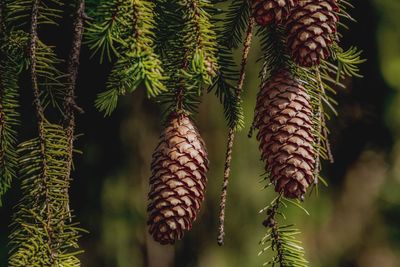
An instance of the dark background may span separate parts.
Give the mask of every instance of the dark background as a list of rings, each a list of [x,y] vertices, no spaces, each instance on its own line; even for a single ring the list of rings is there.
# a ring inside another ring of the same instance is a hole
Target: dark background
[[[132,267],[194,266],[209,267],[259,266],[269,259],[268,255],[257,256],[260,247],[258,243],[265,231],[261,223],[264,217],[257,212],[273,199],[272,189],[265,189],[260,176],[263,172],[256,141],[246,137],[251,122],[259,80],[258,75],[260,64],[256,62],[262,53],[256,40],[252,48],[245,89],[244,102],[247,128],[239,134],[235,148],[227,211],[227,230],[226,245],[221,248],[216,245],[218,206],[227,131],[221,106],[213,95],[205,95],[196,119],[199,128],[207,144],[211,162],[206,203],[192,232],[174,247],[162,247],[152,242],[146,231],[146,198],[152,151],[156,145],[161,126],[161,109],[147,99],[143,89],[122,99],[116,112],[106,119],[92,107],[97,93],[102,91],[110,68],[109,64],[99,64],[98,58],[90,58],[90,53],[84,47],[78,84],[78,104],[84,108],[85,114],[78,116],[78,132],[82,133],[76,145],[83,155],[76,154],[74,178],[71,190],[71,205],[75,211],[76,219],[90,233],[83,236],[81,246],[86,252],[81,256],[83,266]],[[312,266],[400,267],[400,93],[400,0],[363,0],[353,1],[356,8],[350,12],[359,23],[352,23],[349,31],[344,31],[343,47],[355,45],[364,51],[363,56],[369,60],[361,66],[364,79],[348,80],[348,89],[338,91],[336,98],[340,104],[338,108],[340,116],[330,121],[331,140],[336,163],[324,165],[324,175],[330,184],[328,188],[321,187],[320,195],[311,197],[304,205],[310,212],[310,217],[297,209],[288,209],[288,222],[295,222],[302,231],[302,239]],[[0,266],[6,266],[8,225],[11,219],[12,207],[20,197],[19,182],[15,181],[5,200],[5,207],[0,210]],[[27,76],[21,81],[22,121],[20,139],[25,140],[35,135],[35,124]],[[65,56],[69,47],[70,18],[66,18],[58,30],[41,28],[41,36],[48,43],[55,44],[59,54]]]

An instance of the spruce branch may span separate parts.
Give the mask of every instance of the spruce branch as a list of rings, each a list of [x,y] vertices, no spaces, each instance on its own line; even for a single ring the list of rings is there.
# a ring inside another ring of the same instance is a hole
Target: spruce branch
[[[286,199],[279,195],[265,208],[261,212],[266,211],[267,217],[262,224],[267,228],[267,232],[260,243],[263,247],[259,254],[259,256],[270,250],[275,254],[270,261],[264,263],[263,266],[273,266],[278,265],[282,267],[308,267],[308,262],[305,258],[305,253],[300,241],[296,240],[296,236],[300,234],[300,231],[293,226],[295,225],[281,225],[279,217],[286,218],[282,210],[288,206],[288,204],[293,205],[303,210],[308,214],[306,210],[297,203]]]
[[[63,61],[59,59],[54,51],[55,48],[46,44],[37,37],[35,54],[36,60],[36,77],[41,103],[44,111],[49,105],[62,113],[62,104],[64,87],[63,82],[64,74],[57,68]],[[26,0],[22,1],[14,0],[8,0],[5,20],[8,29],[12,29],[11,32],[24,32],[31,21],[31,15],[34,8],[38,10],[38,16],[36,22],[36,28],[42,25],[48,24],[57,26],[63,12],[63,3],[58,0],[40,0],[35,7],[36,2],[32,0]],[[20,67],[26,67],[30,65],[30,60],[26,60],[26,65]],[[27,42],[25,50],[29,50],[31,45]],[[29,30],[25,35],[30,35],[30,25]],[[17,46],[26,45],[24,43]]]
[[[54,256],[56,253],[53,249],[54,245],[50,242],[54,242],[53,229],[51,229],[52,213],[52,203],[50,203],[48,181],[49,176],[48,171],[48,157],[46,157],[46,149],[45,124],[44,109],[41,103],[37,74],[37,64],[36,55],[38,40],[38,32],[37,34],[38,24],[39,8],[40,0],[34,0],[32,4],[32,13],[31,18],[29,52],[31,81],[34,99],[34,105],[38,122],[38,139],[32,142],[31,146],[37,146],[37,151],[40,152],[36,154],[37,158],[35,161],[40,164],[34,167],[39,168],[39,175],[38,179],[41,183],[41,187],[45,188],[43,193],[44,211],[45,213],[43,223],[43,227],[47,233],[49,233],[48,241],[49,243],[48,262],[52,267],[55,262]],[[14,249],[15,254],[11,255],[9,263],[12,266],[17,266],[26,252],[19,252],[29,243],[19,243],[20,240],[15,240],[17,246],[21,246],[20,249]],[[15,230],[15,236],[18,239],[23,237],[18,237],[19,229]],[[24,213],[25,209],[21,207],[20,213]],[[24,264],[31,264],[29,261]],[[14,234],[11,234],[11,238],[13,238]],[[34,214],[34,216],[39,216],[38,214]],[[22,222],[20,226],[24,226]],[[27,237],[28,241],[31,237]],[[28,214],[31,211],[27,210]]]
[[[77,241],[82,230],[78,228],[76,223],[70,223],[71,219],[68,194],[70,170],[70,144],[68,134],[62,126],[49,123],[45,116],[45,109],[41,96],[41,89],[44,83],[49,86],[59,85],[51,82],[41,83],[39,79],[44,78],[52,79],[52,72],[46,72],[45,69],[56,70],[49,60],[46,67],[46,58],[40,58],[44,55],[53,55],[46,49],[43,55],[40,51],[42,45],[38,35],[38,28],[41,0],[33,0],[32,5],[29,38],[29,63],[34,106],[37,122],[38,137],[23,143],[19,146],[18,152],[20,156],[19,161],[19,174],[21,178],[23,196],[17,207],[12,226],[13,230],[10,236],[10,242],[11,246],[9,262],[9,266],[13,267],[22,266],[59,266],[76,267],[80,266],[80,262],[76,255],[80,253]]]
[[[227,191],[231,169],[231,164],[233,148],[235,137],[235,128],[230,128],[229,131],[227,148],[225,162],[224,175],[220,206],[219,223],[219,228],[218,243],[220,246],[224,244],[225,228],[224,230],[225,216],[225,212],[227,196]],[[247,32],[246,33],[246,37],[244,41],[242,58],[240,74],[240,77],[238,81],[237,88],[235,93],[236,101],[240,102],[242,92],[245,78],[245,71],[248,59],[253,33],[254,24],[255,24],[254,18],[250,18],[248,24]]]
[[[2,206],[2,199],[4,195],[10,187],[13,180],[17,175],[18,155],[16,151],[19,120],[20,116],[19,111],[19,89],[18,80],[20,72],[26,67],[25,57],[25,53],[27,41],[27,36],[20,31],[12,30],[8,30],[6,26],[6,2],[2,0],[0,3],[0,89],[0,206]]]
[[[223,12],[216,10],[213,11],[215,24],[220,25],[216,30],[218,38],[218,61],[219,69],[215,78],[212,84],[208,89],[209,93],[213,91],[220,101],[224,109],[224,114],[229,128],[234,128],[237,130],[241,130],[244,126],[244,120],[243,109],[241,103],[236,97],[236,93],[235,93],[240,74],[235,63],[232,52],[232,48],[237,48],[242,41],[244,32],[246,31],[250,15],[250,6],[247,0],[236,0],[231,2],[227,11]],[[221,1],[215,0],[214,2],[219,3],[228,1]],[[225,17],[220,17],[221,13]]]
[[[220,34],[222,39],[221,43],[229,49],[236,48],[241,44],[243,37],[245,33],[250,16],[251,10],[250,4],[248,0],[233,0],[230,4],[224,20],[224,26]]]
[[[216,74],[218,68],[216,55],[217,51],[216,42],[216,34],[214,30],[214,27],[211,22],[211,17],[207,10],[213,6],[208,1],[200,0],[185,0],[181,2],[182,8],[185,8],[184,17],[185,25],[183,29],[183,37],[186,48],[189,54],[189,64],[187,70],[184,71],[183,76],[191,77],[199,79],[199,84],[202,85],[203,83],[208,85],[212,83],[212,79]]]
[[[34,0],[8,0],[7,5],[7,14],[6,18],[7,22],[14,26],[21,27],[25,26],[30,20],[31,16],[31,12],[34,8],[35,2]],[[62,18],[62,14],[63,12],[61,8],[63,6],[63,2],[59,0],[43,0],[38,2],[37,8],[39,15],[36,22],[40,25],[44,24],[53,25],[58,25],[58,21]]]
[[[64,180],[68,182],[72,179],[71,174],[73,166],[73,159],[75,135],[75,111],[84,112],[76,103],[76,94],[75,96],[77,78],[80,60],[80,55],[84,30],[85,2],[84,0],[76,0],[76,9],[73,30],[73,34],[72,45],[69,56],[66,75],[67,79],[67,85],[64,102],[65,117],[64,124],[67,140],[67,151],[68,155],[66,160],[68,165]],[[69,195],[67,190],[64,194]],[[71,215],[69,215],[69,219],[71,219]],[[67,207],[68,211],[69,207]]]
[[[203,86],[212,84],[212,78],[215,76],[218,69],[218,65],[216,56],[217,52],[217,47],[216,34],[214,30],[214,26],[211,22],[210,10],[212,10],[212,3],[202,0],[178,0],[170,1],[158,0],[156,7],[159,29],[156,36],[160,36],[157,42],[157,48],[162,57],[163,65],[168,77],[166,84],[170,91],[162,93],[157,99],[160,104],[165,105],[167,111],[181,108],[190,112],[195,112],[200,101],[199,98],[203,92]]]
[[[18,67],[14,62],[5,59],[2,54],[0,61],[0,208],[2,205],[2,198],[10,187],[13,179],[16,178],[16,169],[18,160],[18,156],[16,152],[17,134],[17,127],[19,124],[19,119],[20,115],[18,110],[19,106],[18,77],[19,72]]]
[[[19,105],[18,100],[18,85],[17,78],[18,72],[16,64],[13,61],[13,54],[8,55],[7,46],[3,43],[7,41],[7,36],[4,18],[5,10],[4,1],[0,1],[0,85],[0,208],[2,205],[2,199],[4,195],[10,187],[12,181],[16,176],[17,154],[15,150],[17,134],[16,129],[19,123],[19,114],[18,109]]]
[[[106,87],[106,91],[99,94],[94,105],[106,115],[110,115],[117,106],[119,96],[125,95],[134,91],[141,85],[146,86],[148,97],[154,97],[167,90],[164,84],[165,79],[164,72],[159,56],[154,52],[154,6],[153,2],[146,0],[114,0],[101,2],[96,13],[94,22],[89,23],[89,27],[87,33],[87,37],[89,46],[94,53],[100,52],[101,62],[106,57],[111,59],[112,55],[116,56],[116,61],[110,74]]]
[[[13,232],[9,235],[11,248],[8,266],[12,267],[29,266],[44,266],[57,267],[61,266],[72,267],[79,267],[80,263],[77,255],[81,253],[77,242],[81,232],[76,223],[68,223],[65,218],[70,218],[67,207],[68,197],[66,193],[70,184],[64,180],[68,171],[67,151],[68,143],[65,131],[61,126],[43,122],[41,135],[37,138],[21,143],[18,152],[20,156],[19,174],[22,181],[22,188],[23,197],[18,205],[11,226]],[[39,138],[44,138],[44,145],[42,140]]]

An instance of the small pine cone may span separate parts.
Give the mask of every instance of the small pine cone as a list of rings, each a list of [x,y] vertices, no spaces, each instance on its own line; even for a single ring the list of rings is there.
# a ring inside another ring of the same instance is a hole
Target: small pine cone
[[[292,11],[287,21],[288,37],[288,47],[291,53],[293,60],[299,65],[305,67],[312,67],[320,64],[321,59],[326,59],[330,56],[329,48],[332,44],[337,30],[338,17],[335,13],[339,11],[339,7],[336,0],[301,0],[298,4]]]
[[[298,198],[302,199],[307,189],[313,182],[315,163],[315,152],[313,147],[312,120],[312,108],[310,102],[310,98],[306,90],[292,75],[289,71],[281,70],[269,81],[265,84],[258,95],[255,116],[255,126],[259,131],[257,137],[260,143],[260,148],[262,155],[262,159],[266,164],[266,169],[271,176],[271,182],[275,185],[275,189],[278,193],[282,192],[286,198]]]
[[[198,131],[186,114],[173,112],[168,119],[166,127],[161,135],[159,143],[153,154],[153,158],[151,167],[152,171],[152,175],[150,179],[150,186],[148,211],[149,215],[148,224],[150,233],[156,241],[162,244],[174,244],[175,241],[182,239],[184,232],[190,230],[200,210],[201,204],[204,198],[207,179],[205,174],[208,170],[208,161],[205,145]]]
[[[262,26],[273,24],[277,25],[285,22],[289,15],[291,9],[297,5],[298,0],[252,0],[252,5],[253,15],[257,23]]]

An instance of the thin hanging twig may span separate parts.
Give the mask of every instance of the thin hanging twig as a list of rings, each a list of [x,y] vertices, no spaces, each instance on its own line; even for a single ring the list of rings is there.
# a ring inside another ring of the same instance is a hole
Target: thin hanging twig
[[[71,48],[67,66],[67,84],[66,93],[64,101],[65,117],[64,125],[66,132],[68,147],[67,149],[68,153],[68,165],[65,180],[67,181],[71,179],[71,175],[73,163],[73,155],[75,136],[75,112],[77,111],[83,114],[83,110],[76,104],[76,96],[75,94],[77,78],[80,60],[80,55],[84,30],[85,8],[85,0],[78,0],[75,15],[73,30],[72,48]],[[69,206],[66,210],[70,211]],[[67,201],[67,205],[69,205],[69,201]],[[68,192],[65,193],[68,197]],[[69,215],[69,216],[71,220],[71,215]]]
[[[227,195],[227,191],[231,169],[231,165],[233,148],[235,137],[235,128],[230,128],[229,130],[227,148],[225,162],[224,174],[222,191],[221,196],[220,208],[219,219],[219,228],[218,243],[221,247],[224,243],[225,231],[224,227],[225,221],[225,214]],[[252,16],[249,21],[245,39],[244,43],[242,59],[241,64],[240,75],[238,83],[236,90],[236,97],[238,102],[240,102],[242,92],[245,78],[245,69],[248,61],[248,57],[250,49],[252,39],[253,35],[253,29],[255,24],[255,20]]]
[[[318,109],[317,116],[318,124],[317,135],[316,146],[317,150],[315,163],[314,170],[314,184],[317,185],[319,181],[320,163],[321,165],[320,153],[319,148],[320,150],[321,142],[321,134],[323,126],[322,127],[323,121],[323,115],[322,98],[321,94],[325,91],[323,86],[319,68],[317,67],[316,66],[315,71],[316,77],[318,85],[319,86],[321,91],[319,95],[318,102]]]

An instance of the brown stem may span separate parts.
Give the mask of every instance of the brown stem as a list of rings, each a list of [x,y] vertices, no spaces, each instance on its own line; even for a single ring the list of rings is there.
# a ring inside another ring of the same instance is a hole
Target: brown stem
[[[233,148],[235,137],[235,128],[230,128],[229,130],[227,147],[224,172],[223,183],[220,206],[219,223],[219,233],[217,241],[220,246],[224,245],[225,227],[224,229],[225,219],[225,213],[227,197],[227,191],[231,169],[231,165]],[[236,97],[239,103],[242,94],[243,88],[245,77],[245,69],[248,61],[248,57],[251,45],[252,38],[253,34],[253,29],[255,24],[255,20],[252,16],[249,21],[245,39],[244,43],[242,59],[241,64],[240,75],[236,90]]]
[[[329,135],[328,131],[326,127],[324,127],[323,131],[323,135],[325,140],[325,144],[327,151],[328,158],[330,162],[331,163],[333,164],[335,162],[331,147],[331,144],[329,140]],[[324,115],[322,119],[323,120],[323,124],[326,125],[326,119]]]
[[[64,123],[66,132],[68,147],[67,146],[68,156],[67,160],[68,164],[65,180],[67,181],[71,179],[71,175],[73,163],[73,150],[75,138],[75,111],[79,111],[82,112],[82,109],[78,107],[75,101],[76,97],[75,94],[77,77],[78,73],[80,55],[84,30],[85,4],[85,0],[78,0],[76,9],[75,18],[73,29],[73,33],[72,46],[69,57],[67,67],[67,87],[64,101],[65,115],[65,119]],[[68,200],[66,205],[70,205]],[[68,197],[68,192],[65,193]],[[66,208],[69,212],[69,207]]]
[[[318,103],[318,109],[317,113],[318,127],[317,132],[316,149],[317,147],[316,159],[314,169],[314,185],[318,184],[319,179],[318,179],[320,168],[320,153],[319,148],[321,144],[321,136],[320,136],[322,129],[323,108],[322,107],[322,98],[321,94],[325,91],[323,86],[321,77],[320,72],[318,67],[315,68],[316,77],[318,85],[320,88],[321,92],[319,96]]]
[[[282,193],[275,201],[275,202],[267,211],[267,218],[263,223],[264,226],[271,229],[272,246],[275,248],[277,254],[278,255],[274,258],[277,259],[280,266],[286,266],[284,265],[284,261],[283,254],[284,256],[283,245],[281,239],[281,237],[279,231],[279,226],[277,220],[278,211],[282,200]]]

